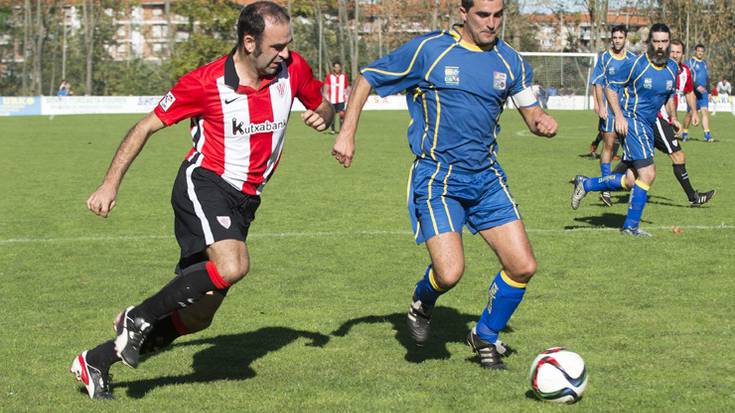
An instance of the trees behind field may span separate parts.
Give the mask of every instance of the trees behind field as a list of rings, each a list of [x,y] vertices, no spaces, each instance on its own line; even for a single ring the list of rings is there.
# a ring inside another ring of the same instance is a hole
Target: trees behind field
[[[54,95],[61,79],[69,79],[74,95],[161,95],[181,75],[230,51],[235,43],[235,26],[239,9],[245,0],[164,0],[165,42],[153,57],[132,52],[130,43],[120,40],[121,33],[147,29],[130,16],[146,0],[0,0],[0,95]],[[392,50],[413,37],[432,30],[447,28],[458,21],[459,0],[278,0],[291,11],[294,39],[293,47],[311,63],[316,76],[323,77],[335,59],[341,61],[349,75],[354,77],[359,67]],[[735,78],[735,48],[729,38],[735,26],[735,8],[728,7],[730,0],[649,0],[633,2],[629,0],[506,0],[503,38],[519,50],[534,51],[539,47],[537,24],[524,13],[556,13],[562,22],[570,12],[587,14],[592,25],[591,44],[594,49],[604,48],[608,8],[636,5],[639,14],[670,24],[676,36],[689,43],[689,49],[700,42],[708,46],[707,58],[710,62],[713,80],[722,76]],[[576,42],[567,42],[569,51],[576,51]]]

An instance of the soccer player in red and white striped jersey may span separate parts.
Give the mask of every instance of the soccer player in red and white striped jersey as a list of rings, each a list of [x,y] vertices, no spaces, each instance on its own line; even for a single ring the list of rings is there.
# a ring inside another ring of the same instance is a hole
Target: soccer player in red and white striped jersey
[[[181,251],[176,277],[153,296],[123,311],[115,322],[116,338],[78,355],[72,363],[71,371],[85,386],[92,399],[111,398],[109,367],[117,361],[136,368],[141,353],[150,352],[167,345],[181,335],[199,331],[208,326],[230,286],[244,277],[249,269],[249,256],[245,241],[264,187],[277,168],[283,148],[286,127],[293,101],[297,97],[307,109],[301,116],[305,124],[321,132],[333,121],[334,113],[331,104],[322,98],[322,83],[314,78],[307,62],[288,48],[292,39],[289,15],[284,8],[270,1],[258,1],[242,9],[237,26],[238,44],[230,53],[183,76],[162,99],[156,108],[129,131],[116,153],[103,182],[87,201],[88,209],[105,218],[113,208],[123,176],[150,136],[162,128],[190,118],[193,144],[179,170],[172,193],[176,235]]]
[[[336,60],[332,66],[332,71],[326,75],[324,83],[324,92],[327,96],[335,111],[338,115],[340,120],[340,127],[344,117],[346,104],[349,91],[349,81],[347,76],[343,71],[342,64]],[[335,126],[336,122],[334,122],[331,128],[332,134],[336,133]]]

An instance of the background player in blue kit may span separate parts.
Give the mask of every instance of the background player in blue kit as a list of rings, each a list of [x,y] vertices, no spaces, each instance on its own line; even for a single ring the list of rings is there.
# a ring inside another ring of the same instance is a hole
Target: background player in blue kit
[[[665,24],[657,23],[652,26],[649,34],[647,51],[639,56],[618,75],[607,78],[606,95],[615,115],[615,127],[618,134],[624,136],[623,147],[623,160],[630,168],[626,174],[612,174],[595,178],[575,177],[571,201],[572,208],[576,210],[588,191],[605,191],[632,188],[628,212],[622,231],[625,234],[648,237],[649,233],[639,228],[640,219],[648,197],[648,193],[656,175],[655,166],[653,162],[654,138],[654,127],[660,107],[668,103],[669,114],[674,110],[672,95],[675,91],[678,69],[678,64],[670,58],[670,30]],[[676,117],[672,116],[675,127],[679,127]]]
[[[468,343],[478,355],[484,368],[505,369],[501,356],[509,350],[498,339],[498,335],[522,300],[527,284],[535,272],[537,265],[518,208],[509,191],[505,175],[496,158],[500,116],[507,98],[512,98],[531,132],[540,136],[553,137],[557,129],[556,121],[539,107],[532,90],[532,69],[519,53],[497,37],[502,21],[504,4],[502,0],[463,0],[459,9],[463,22],[449,30],[419,36],[362,69],[362,76],[357,78],[349,102],[344,125],[334,145],[333,154],[341,164],[349,168],[354,154],[354,137],[360,113],[372,87],[382,96],[405,91],[412,122],[408,130],[409,147],[416,156],[409,179],[408,205],[417,244],[425,241],[432,261],[416,285],[408,315],[408,328],[418,345],[428,340],[431,315],[437,299],[457,284],[464,272],[464,257],[461,232],[465,224],[473,234],[479,232],[498,257],[503,268],[490,283],[488,303],[475,327],[468,334]]]
[[[611,48],[600,53],[592,75],[594,106],[599,118],[598,130],[602,134],[603,142],[603,148],[600,158],[600,164],[601,176],[611,175],[611,163],[613,156],[613,149],[617,136],[614,126],[614,114],[608,104],[604,92],[606,76],[613,76],[637,56],[626,48],[627,29],[623,24],[612,27],[611,34]],[[600,198],[605,206],[612,206],[610,191],[602,191]]]
[[[696,98],[696,108],[688,107],[688,112],[684,120],[684,128],[682,134],[682,141],[688,140],[688,128],[692,119],[692,111],[701,111],[701,123],[704,130],[704,138],[706,142],[714,142],[709,127],[709,113],[708,109],[709,99],[709,69],[706,60],[704,60],[705,48],[701,43],[695,46],[694,56],[691,57],[684,63],[689,67],[692,74],[694,85],[694,91]]]

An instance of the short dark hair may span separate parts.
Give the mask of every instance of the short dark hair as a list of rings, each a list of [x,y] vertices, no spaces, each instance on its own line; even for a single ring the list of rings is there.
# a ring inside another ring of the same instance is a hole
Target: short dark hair
[[[332,61],[332,66],[336,65],[340,65],[341,66],[342,64],[340,60],[336,60]]]
[[[271,1],[257,1],[247,6],[242,9],[237,22],[237,33],[238,37],[237,46],[239,49],[243,44],[243,39],[245,35],[250,35],[254,37],[259,44],[265,27],[265,18],[269,18],[273,22],[281,23],[290,21],[290,17],[287,10],[283,7]]]
[[[706,50],[704,45],[700,43],[699,43],[695,46],[695,50],[700,48],[704,50]]]
[[[661,32],[669,34],[670,37],[671,33],[671,32],[669,28],[666,24],[662,23],[656,23],[652,25],[648,35],[647,43],[650,43],[652,39],[652,34],[656,32],[662,33]]]
[[[626,26],[621,24],[613,27],[612,28],[610,34],[611,32],[611,35],[617,32],[622,32],[626,37],[628,33],[628,30]]]
[[[683,42],[679,39],[674,39],[670,41],[671,45],[676,45],[681,47],[683,53],[686,52],[686,48]]]
[[[461,0],[461,7],[465,9],[465,10],[469,10],[470,8],[474,6],[474,0]]]

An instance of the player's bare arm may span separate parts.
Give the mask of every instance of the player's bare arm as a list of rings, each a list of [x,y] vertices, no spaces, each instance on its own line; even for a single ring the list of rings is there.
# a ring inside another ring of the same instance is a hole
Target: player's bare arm
[[[518,109],[530,131],[536,135],[550,138],[555,136],[558,126],[556,120],[547,113],[539,106],[533,106]]]
[[[665,106],[668,114],[671,121],[671,124],[677,132],[682,129],[682,127],[678,119],[678,116],[675,104],[674,98],[672,95],[667,102]]]
[[[628,127],[627,123],[624,118],[619,102],[617,92],[610,88],[606,86],[605,91],[608,102],[613,111],[615,118],[615,128],[618,135],[622,136],[626,136]]]
[[[321,104],[314,110],[307,110],[300,115],[306,125],[318,131],[322,131],[329,127],[334,120],[334,116],[335,114],[332,105],[323,98]]]
[[[151,135],[165,126],[163,122],[152,112],[138,122],[131,128],[123,139],[114,156],[102,183],[93,194],[91,194],[86,203],[89,210],[98,215],[106,218],[114,207],[118,189],[126,172],[134,160],[140,152]]]
[[[688,105],[692,108],[696,108],[696,96],[694,92],[690,92],[685,94],[685,98]],[[699,125],[700,121],[698,111],[694,110],[690,112],[692,117],[692,123],[695,127]]]
[[[593,92],[594,90],[594,99],[593,99],[595,106],[595,110],[598,114],[601,119],[607,120],[609,114],[607,112],[607,106],[603,99],[604,93],[604,87],[601,85],[594,85]]]
[[[362,109],[363,108],[372,89],[371,85],[363,77],[358,75],[354,83],[349,99],[344,121],[339,134],[333,147],[332,154],[340,164],[347,168],[351,165],[355,150],[355,143],[354,138]]]

